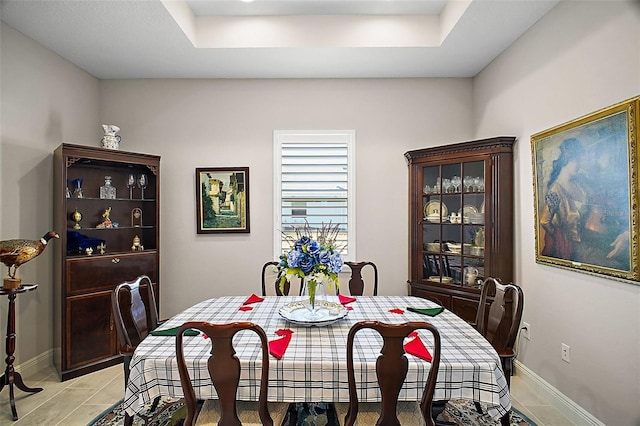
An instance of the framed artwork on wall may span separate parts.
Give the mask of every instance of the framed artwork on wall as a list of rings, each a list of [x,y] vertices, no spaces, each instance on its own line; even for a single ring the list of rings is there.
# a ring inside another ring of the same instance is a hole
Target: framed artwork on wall
[[[197,234],[218,233],[250,233],[249,208],[249,167],[210,167],[208,168],[196,168],[196,190]]]
[[[534,181],[534,205],[536,236],[536,262],[588,273],[605,275],[633,281],[640,281],[638,253],[638,164],[639,160],[637,132],[639,123],[638,112],[640,96],[617,104],[545,131],[532,135],[531,140]]]

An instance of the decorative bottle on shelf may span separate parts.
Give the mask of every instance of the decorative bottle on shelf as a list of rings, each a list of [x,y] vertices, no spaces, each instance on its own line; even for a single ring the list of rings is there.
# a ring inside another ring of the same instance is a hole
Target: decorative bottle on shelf
[[[100,187],[100,199],[116,199],[116,188],[111,184],[112,180],[111,176],[105,176],[105,185]]]
[[[73,194],[73,198],[84,198],[82,189],[82,185],[83,179],[81,178],[76,178],[78,179],[73,179],[73,188],[74,186]]]

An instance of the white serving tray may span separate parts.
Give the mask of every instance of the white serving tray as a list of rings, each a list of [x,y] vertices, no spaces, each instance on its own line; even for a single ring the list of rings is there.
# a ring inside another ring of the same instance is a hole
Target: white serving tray
[[[341,304],[333,302],[319,301],[319,317],[315,319],[311,319],[307,318],[308,310],[304,301],[297,301],[285,305],[280,308],[279,313],[283,318],[293,323],[307,327],[316,326],[324,326],[332,324],[343,318],[348,314],[348,310]]]

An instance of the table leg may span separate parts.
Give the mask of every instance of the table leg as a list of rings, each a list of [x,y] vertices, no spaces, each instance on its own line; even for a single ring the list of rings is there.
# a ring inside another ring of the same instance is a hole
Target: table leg
[[[25,385],[21,375],[13,369],[16,336],[15,329],[15,304],[16,294],[8,293],[9,303],[6,339],[6,368],[4,373],[0,378],[0,392],[6,384],[9,388],[10,405],[14,421],[18,420],[18,416],[15,404],[14,385],[23,391],[33,393],[40,392],[44,388],[31,388]]]

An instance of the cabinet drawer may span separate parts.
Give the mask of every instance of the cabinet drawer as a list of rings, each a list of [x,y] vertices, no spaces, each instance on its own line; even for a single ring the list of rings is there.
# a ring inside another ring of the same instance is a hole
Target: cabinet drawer
[[[413,287],[411,289],[411,295],[414,296],[424,298],[432,301],[439,304],[447,309],[451,310],[451,296],[445,294],[433,292]]]
[[[125,254],[109,256],[89,257],[69,260],[67,264],[67,292],[71,294],[78,294],[102,290],[110,290],[120,283],[133,280],[141,275],[148,275],[152,282],[157,282],[157,252],[151,252]]]

